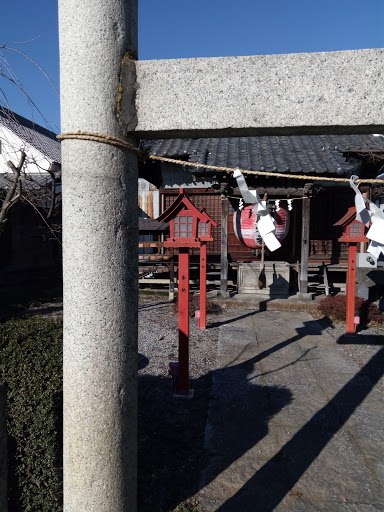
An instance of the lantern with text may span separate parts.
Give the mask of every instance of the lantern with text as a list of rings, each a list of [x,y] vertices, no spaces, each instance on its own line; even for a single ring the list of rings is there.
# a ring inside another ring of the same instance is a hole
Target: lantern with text
[[[158,217],[159,221],[169,222],[170,236],[164,243],[164,247],[179,248],[179,283],[178,287],[179,295],[179,360],[177,365],[173,364],[171,370],[176,376],[176,394],[189,395],[189,248],[200,248],[200,309],[199,328],[205,328],[206,308],[206,243],[213,240],[211,233],[211,227],[217,225],[204,210],[200,211],[194,206],[181,188],[180,193],[174,202],[163,214]]]
[[[346,314],[346,334],[354,334],[356,331],[356,326],[358,322],[357,317],[355,320],[355,295],[356,275],[357,243],[369,241],[365,234],[365,225],[356,219],[356,207],[350,207],[347,213],[333,226],[340,226],[342,229],[342,236],[337,240],[340,242],[349,242],[348,257],[347,288],[346,298],[347,296]]]

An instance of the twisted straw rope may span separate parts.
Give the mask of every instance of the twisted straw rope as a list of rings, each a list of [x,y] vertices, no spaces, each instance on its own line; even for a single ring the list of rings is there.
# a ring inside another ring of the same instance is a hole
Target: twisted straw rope
[[[215,170],[229,172],[233,172],[237,170],[244,174],[248,174],[277,177],[282,178],[288,178],[311,181],[327,181],[344,182],[348,183],[350,182],[349,178],[337,178],[317,176],[299,175],[282,173],[262,171],[245,170],[243,169],[220,166],[216,166],[185,161],[163,157],[155,155],[149,155],[150,159],[163,161],[176,164],[194,167],[198,167]],[[359,179],[354,181],[357,183],[384,183],[384,179]]]
[[[185,166],[196,167],[227,172],[233,172],[237,169],[244,174],[248,174],[286,178],[311,181],[325,181],[344,182],[349,183],[349,178],[334,178],[330,177],[289,174],[273,172],[248,170],[221,166],[216,166],[185,161],[154,155],[149,155],[149,159],[162,161]],[[114,137],[97,133],[77,131],[78,132],[66,132],[56,136],[58,140],[73,139],[94,141],[119,147],[133,151],[143,157],[143,152],[137,147],[121,139]],[[359,179],[354,182],[359,184],[366,183],[384,183],[384,179]]]
[[[121,139],[111,136],[98,133],[86,132],[79,131],[75,132],[66,132],[56,136],[58,140],[72,139],[93,141],[102,143],[107,144],[125,149],[136,152],[141,156],[143,156],[143,152],[137,147]]]

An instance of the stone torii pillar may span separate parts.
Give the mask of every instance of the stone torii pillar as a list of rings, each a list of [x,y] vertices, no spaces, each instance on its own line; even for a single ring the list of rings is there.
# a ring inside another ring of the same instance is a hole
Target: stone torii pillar
[[[137,336],[137,243],[138,239],[137,186],[137,157],[128,145],[135,145],[135,137],[187,137],[317,133],[378,133],[384,130],[383,50],[373,50],[310,54],[136,62],[137,48],[137,0],[59,0],[59,29],[60,35],[63,190],[64,340],[64,512],[134,512],[136,508]]]
[[[101,137],[92,140],[91,133],[122,139],[134,145],[136,140],[123,137],[127,129],[118,119],[122,60],[137,53],[137,2],[116,0],[59,0],[61,79],[61,99],[63,183],[64,347],[64,511],[69,512],[131,512],[136,509],[137,333],[138,251],[137,155],[129,149],[110,144]],[[66,138],[79,131],[86,140]]]

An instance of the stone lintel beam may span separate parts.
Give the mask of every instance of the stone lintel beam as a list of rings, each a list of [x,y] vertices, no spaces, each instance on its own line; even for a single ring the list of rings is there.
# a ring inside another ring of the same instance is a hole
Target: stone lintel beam
[[[315,134],[328,133],[378,133],[384,131],[384,49],[365,49],[334,52],[235,57],[140,61],[136,61],[137,83],[136,98],[137,124],[127,123],[129,131],[133,131],[142,138],[153,138],[227,136]],[[128,92],[125,100],[128,111],[132,103],[132,95]]]

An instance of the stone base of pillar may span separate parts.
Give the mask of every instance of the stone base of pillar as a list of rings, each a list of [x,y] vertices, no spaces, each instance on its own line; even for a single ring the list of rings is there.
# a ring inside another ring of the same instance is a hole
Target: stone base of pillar
[[[295,296],[298,299],[296,300],[308,301],[312,301],[313,299],[313,293],[307,293],[297,292]]]

